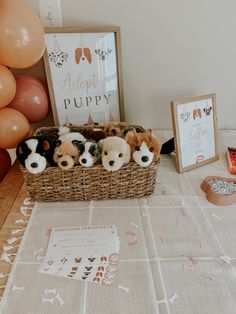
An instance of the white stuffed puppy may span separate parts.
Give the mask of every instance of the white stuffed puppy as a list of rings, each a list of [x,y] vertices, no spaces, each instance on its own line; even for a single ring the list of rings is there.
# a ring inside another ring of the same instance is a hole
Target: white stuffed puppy
[[[130,147],[128,143],[122,138],[115,136],[110,136],[100,141],[99,144],[101,145],[102,151],[102,163],[104,168],[109,171],[116,171],[120,169],[123,165],[128,163],[130,160]]]
[[[70,132],[70,131],[69,127],[66,127],[62,126],[64,127],[59,127],[59,131],[58,133],[59,137],[58,140],[60,140],[62,142],[73,142],[75,140],[79,142],[87,141],[86,140],[86,139],[83,135],[78,132]]]

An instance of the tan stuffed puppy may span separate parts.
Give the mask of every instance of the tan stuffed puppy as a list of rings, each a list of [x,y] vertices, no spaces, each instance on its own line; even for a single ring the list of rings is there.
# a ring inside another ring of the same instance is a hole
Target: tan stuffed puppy
[[[123,132],[123,131],[127,126],[128,125],[124,122],[118,122],[112,121],[108,123],[104,126],[104,131],[106,135],[106,137],[111,136],[122,136]]]
[[[76,141],[70,142],[62,142],[59,140],[58,140],[55,148],[53,158],[54,160],[62,170],[67,170],[71,169],[74,165],[78,163],[79,157],[79,152]]]
[[[102,163],[105,169],[109,171],[116,171],[120,169],[123,165],[128,163],[130,160],[130,147],[126,141],[122,138],[116,136],[112,136],[104,139],[99,142],[101,146],[102,150]]]
[[[137,133],[135,129],[131,129],[126,135],[126,140],[130,146],[131,150],[131,159],[132,159],[138,164],[142,167],[146,167],[150,165],[153,161],[157,161],[159,157],[160,153],[160,150],[161,146],[158,138],[154,135],[150,129],[145,131],[142,133]]]

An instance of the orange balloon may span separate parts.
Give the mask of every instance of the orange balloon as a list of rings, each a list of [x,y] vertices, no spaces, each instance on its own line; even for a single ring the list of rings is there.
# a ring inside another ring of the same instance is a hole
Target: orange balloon
[[[30,127],[30,126],[27,120],[24,116],[24,115],[17,111],[17,110],[10,108],[4,108],[0,110],[0,147],[3,148],[9,149],[10,148],[15,148],[21,140],[25,139],[29,135]]]
[[[17,110],[23,114],[27,119],[31,123],[35,123],[40,121],[44,119],[48,115],[49,111],[48,107],[49,107],[48,93],[45,87],[42,82],[38,79],[32,76],[28,75],[23,75],[16,77],[16,93],[14,98],[8,106]]]
[[[10,103],[14,97],[16,92],[16,82],[14,77],[10,70],[6,67],[2,65],[0,65],[0,108],[4,107]]]
[[[0,0],[0,63],[15,68],[26,68],[35,64],[42,56],[45,48],[44,31],[43,27],[39,18],[32,8],[21,0]]]

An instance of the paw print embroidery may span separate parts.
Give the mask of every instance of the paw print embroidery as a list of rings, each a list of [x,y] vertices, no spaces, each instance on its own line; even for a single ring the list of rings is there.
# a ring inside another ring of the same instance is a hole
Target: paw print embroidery
[[[107,59],[109,55],[112,51],[112,50],[108,48],[103,50],[101,49],[96,49],[95,52],[99,57],[102,61],[103,60]]]
[[[61,260],[62,263],[64,264],[69,260],[65,257],[63,257]]]

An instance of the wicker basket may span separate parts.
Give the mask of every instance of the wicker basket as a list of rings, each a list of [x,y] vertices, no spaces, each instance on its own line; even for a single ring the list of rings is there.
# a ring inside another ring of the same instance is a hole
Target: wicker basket
[[[35,175],[30,173],[20,165],[20,168],[24,176],[28,192],[33,200],[42,202],[59,201],[90,200],[122,198],[137,197],[142,197],[153,193],[155,188],[157,172],[159,162],[153,163],[148,167],[145,168],[141,167],[134,162],[130,162],[119,170],[114,172],[109,172],[103,168],[102,164],[95,165],[89,168],[78,165],[67,171],[63,171],[58,167],[47,167],[44,172]],[[45,127],[37,130],[35,135],[49,135],[56,138],[58,133],[58,127]],[[83,127],[79,126],[72,126],[71,130],[80,132]]]

